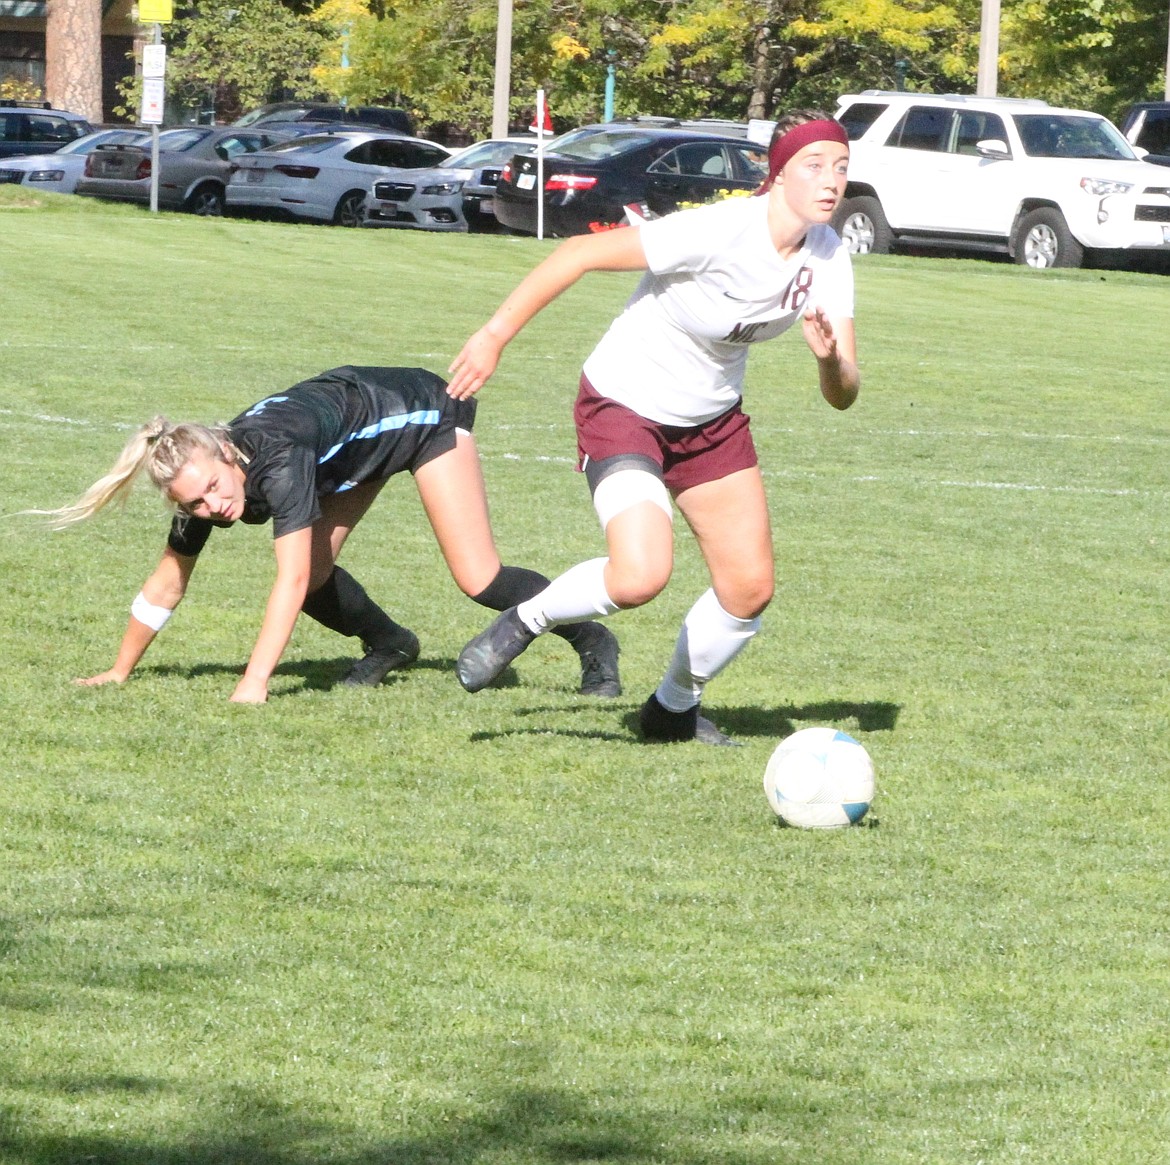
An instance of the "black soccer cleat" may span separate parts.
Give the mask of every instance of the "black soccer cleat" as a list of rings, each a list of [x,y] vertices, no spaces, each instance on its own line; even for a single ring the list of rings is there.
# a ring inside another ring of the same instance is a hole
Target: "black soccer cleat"
[[[655,695],[651,695],[641,709],[639,719],[643,737],[647,742],[680,742],[693,740],[709,745],[739,747],[739,743],[724,734],[709,720],[698,713],[698,705],[683,712],[675,712],[667,709],[660,703]]]
[[[355,662],[343,678],[339,681],[342,686],[378,686],[390,671],[407,667],[417,659],[420,651],[420,642],[415,634],[402,626],[399,631],[393,644],[379,649],[368,648],[363,658]]]
[[[482,632],[467,643],[458,656],[456,671],[460,684],[469,692],[477,692],[492,683],[529,645],[537,636],[520,621],[516,606],[503,612]]]
[[[580,694],[610,698],[620,696],[622,691],[618,663],[620,648],[616,636],[600,623],[589,622],[578,625],[580,629],[572,644],[581,661],[581,683],[579,689]]]

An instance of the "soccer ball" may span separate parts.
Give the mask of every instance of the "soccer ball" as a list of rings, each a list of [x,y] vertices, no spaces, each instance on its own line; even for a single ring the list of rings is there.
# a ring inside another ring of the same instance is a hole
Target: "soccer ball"
[[[772,810],[789,825],[804,828],[837,828],[857,823],[869,809],[875,790],[874,772],[871,759],[863,746],[848,734],[829,727],[810,727],[796,732],[785,739],[771,755],[764,774],[764,789]]]

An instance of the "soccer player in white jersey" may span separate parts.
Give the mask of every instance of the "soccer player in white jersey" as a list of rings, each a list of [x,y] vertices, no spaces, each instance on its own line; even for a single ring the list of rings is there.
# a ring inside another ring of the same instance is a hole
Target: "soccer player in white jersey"
[[[769,173],[754,197],[730,199],[631,227],[568,239],[530,273],[465,345],[452,364],[448,393],[461,400],[477,392],[496,369],[504,348],[539,311],[589,271],[645,270],[636,292],[586,362],[575,408],[579,455],[606,538],[608,555],[573,566],[539,594],[502,614],[464,648],[457,665],[458,678],[469,692],[488,686],[537,636],[553,628],[643,605],[661,592],[670,577],[673,558],[671,498],[691,527],[709,570],[711,585],[688,612],[664,678],[641,709],[641,729],[646,740],[734,744],[698,711],[704,688],[754,637],[774,588],[773,550],[762,478],[741,400],[748,346],[799,325],[817,363],[820,392],[834,409],[850,408],[859,393],[850,256],[829,223],[846,187],[849,145],[844,129],[825,115],[803,111],[780,118],[769,147]]]
[[[271,522],[277,574],[251,658],[231,697],[235,702],[266,702],[269,679],[289,640],[300,611],[340,634],[360,638],[366,651],[340,682],[371,687],[417,658],[421,646],[414,633],[396,623],[336,561],[348,537],[391,477],[410,471],[449,570],[462,591],[487,608],[501,612],[544,589],[549,579],[535,571],[501,563],[493,539],[477,450],[472,434],[476,402],[449,397],[442,377],[421,368],[347,366],[333,369],[259,401],[223,427],[170,423],[160,417],[144,426],[127,444],[112,469],[73,504],[50,512],[60,527],[87,518],[127,494],[142,471],[176,508],[163,556],[137,596],[113,667],[80,683],[95,685],[125,681],[183,597],[199,557],[215,527]],[[587,622],[559,629],[581,658],[581,693],[610,697],[620,694],[617,640],[603,625]]]

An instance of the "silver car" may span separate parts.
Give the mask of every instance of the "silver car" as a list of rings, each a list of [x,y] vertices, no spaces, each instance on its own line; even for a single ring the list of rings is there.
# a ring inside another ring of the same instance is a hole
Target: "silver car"
[[[453,155],[439,167],[402,174],[388,174],[376,182],[365,203],[365,226],[385,226],[442,231],[492,230],[497,227],[493,201],[497,182],[504,164],[517,154],[536,147],[535,139],[515,137],[480,141]]]
[[[438,166],[451,152],[437,143],[388,131],[340,130],[293,139],[240,159],[227,187],[227,207],[239,211],[261,211],[352,227],[361,226],[366,195],[371,186],[391,168],[399,170]]]
[[[128,128],[99,130],[75,139],[55,152],[0,158],[0,184],[24,184],[38,190],[62,193],[73,193],[85,167],[87,156],[97,147],[104,144],[129,144],[150,140],[149,131]]]
[[[223,213],[225,187],[237,159],[287,138],[289,134],[275,129],[194,126],[165,130],[159,134],[158,206],[163,209],[180,209],[214,217]],[[151,195],[152,142],[137,144],[100,146],[89,155],[82,178],[77,183],[76,193],[110,199],[148,203]]]

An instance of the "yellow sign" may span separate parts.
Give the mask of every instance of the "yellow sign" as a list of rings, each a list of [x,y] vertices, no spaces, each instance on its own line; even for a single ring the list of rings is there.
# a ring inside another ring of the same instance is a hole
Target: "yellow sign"
[[[173,0],[138,0],[138,20],[140,24],[166,23],[173,21]]]

